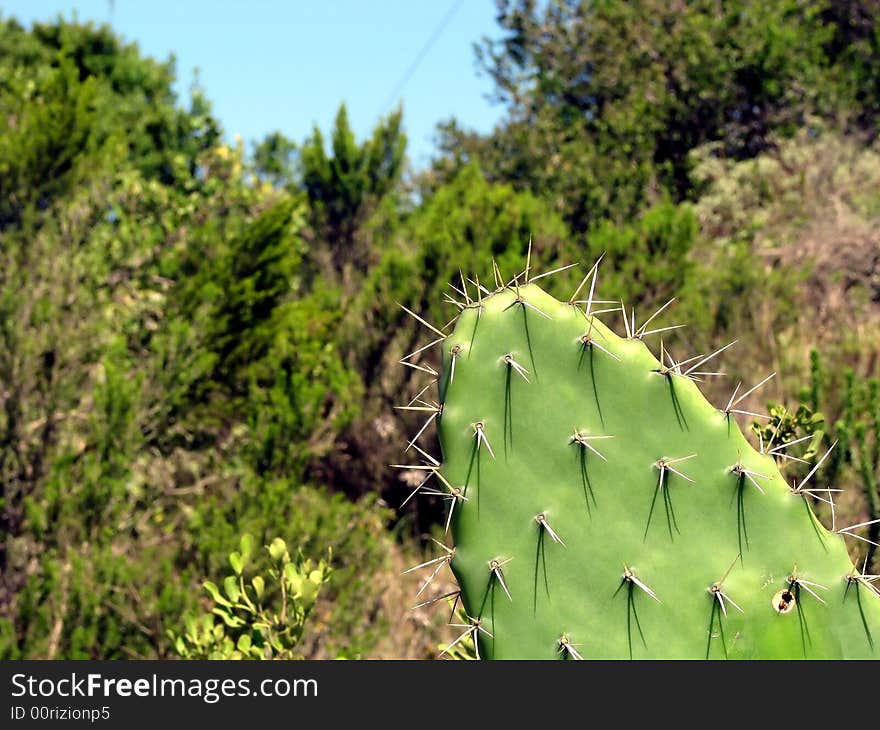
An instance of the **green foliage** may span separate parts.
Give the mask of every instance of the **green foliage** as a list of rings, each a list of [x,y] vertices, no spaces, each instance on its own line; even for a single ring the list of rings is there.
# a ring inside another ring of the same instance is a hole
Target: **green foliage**
[[[787,484],[772,453],[756,449],[744,438],[731,413],[710,406],[695,384],[705,370],[716,369],[709,355],[680,364],[655,359],[637,331],[623,339],[577,306],[551,298],[524,276],[518,283],[506,283],[462,311],[444,343],[437,421],[443,457],[434,484],[447,503],[455,549],[445,555],[461,586],[461,595],[468,618],[458,632],[477,640],[481,657],[502,658],[728,657],[733,658],[876,657],[874,638],[880,628],[880,592],[852,566],[843,536],[825,528],[813,514],[810,494]],[[813,420],[803,411],[795,421]]]
[[[256,174],[260,179],[268,182],[277,187],[282,187],[294,184],[296,179],[294,155],[297,149],[296,144],[280,132],[276,131],[267,135],[254,145],[253,156],[253,164]]]
[[[28,105],[27,114],[33,121],[33,138],[40,147],[58,130],[66,128],[71,139],[55,138],[55,145],[61,145],[71,154],[84,150],[84,138],[100,145],[112,139],[124,147],[127,158],[145,177],[176,185],[189,184],[196,171],[197,157],[215,146],[219,138],[219,126],[210,113],[209,105],[198,88],[194,88],[189,110],[180,108],[172,88],[175,77],[173,60],[162,63],[142,57],[136,45],[123,43],[109,27],[65,22],[37,23],[28,32],[14,20],[0,21],[0,91],[15,91],[16,84],[25,83],[25,99],[46,83],[57,85],[60,81],[50,81],[56,70],[63,74],[68,95],[81,86],[86,91],[92,114],[71,119],[68,108],[54,108],[55,115],[49,116],[51,95],[45,101],[45,126],[37,126],[38,110]],[[59,162],[62,171],[69,158],[63,156]],[[48,169],[53,178],[60,170]],[[33,143],[25,138],[24,150]]]
[[[811,111],[835,120],[849,115],[871,129],[876,121],[863,113],[865,100],[876,97],[877,76],[876,7],[848,14],[843,3],[820,0],[767,3],[754,0],[721,3],[711,0],[676,5],[658,0],[632,2],[497,0],[498,38],[485,38],[477,49],[479,63],[494,82],[496,98],[507,103],[510,115],[489,138],[476,138],[452,123],[445,126],[440,169],[463,159],[480,160],[493,179],[509,180],[556,198],[567,219],[578,233],[603,216],[623,220],[636,213],[660,183],[679,201],[690,193],[688,151],[708,142],[719,141],[728,156],[752,157],[768,146],[772,133],[792,134]]]
[[[320,589],[329,580],[330,566],[322,560],[316,565],[299,555],[292,560],[284,540],[276,538],[265,548],[269,561],[254,555],[254,538],[247,533],[240,539],[240,549],[229,554],[229,563],[235,573],[224,578],[222,589],[209,580],[203,583],[213,602],[211,613],[186,617],[186,633],[169,632],[176,650],[184,659],[302,659],[299,646],[305,625],[316,604]]]
[[[20,217],[23,209],[35,205],[43,205],[54,196],[80,183],[88,168],[88,160],[100,145],[95,129],[97,114],[97,87],[92,79],[81,81],[73,64],[63,57],[58,67],[48,69],[36,79],[21,72],[8,74],[0,87],[0,229]]]
[[[688,286],[692,281],[695,265],[692,255],[699,234],[696,217],[688,205],[677,206],[667,202],[650,207],[637,221],[625,226],[617,226],[607,220],[602,221],[587,235],[587,252],[596,257],[604,253],[611,274],[608,282],[603,282],[607,298],[623,298],[629,303],[658,306]]]
[[[856,488],[859,522],[867,522],[863,537],[867,540],[867,566],[874,566],[877,555],[875,543],[880,542],[880,423],[880,379],[873,377],[859,377],[850,367],[838,375],[824,367],[818,351],[812,350],[811,355],[811,384],[801,394],[802,399],[807,399],[821,407],[826,419],[823,430],[805,429],[806,434],[817,430],[816,436],[827,444],[834,444],[835,448],[822,474],[823,479],[840,487],[852,486]],[[802,404],[799,411],[808,408]]]
[[[382,197],[390,193],[399,179],[402,171],[406,141],[402,128],[402,113],[398,110],[379,124],[370,139],[358,145],[350,126],[344,103],[338,111],[331,139],[332,155],[328,156],[323,135],[316,126],[311,138],[304,143],[300,151],[300,162],[302,170],[302,185],[308,196],[313,216],[313,224],[323,240],[327,242],[332,260],[328,263],[341,274],[347,264],[357,271],[366,267],[368,253],[356,236],[357,230]]]
[[[227,568],[220,560],[230,541],[246,531],[265,540],[278,536],[317,555],[333,547],[342,562],[374,571],[365,577],[348,567],[333,574],[301,647],[308,654],[368,654],[383,637],[383,621],[374,620],[386,593],[396,544],[384,532],[389,515],[368,498],[357,504],[305,483],[308,463],[332,449],[336,434],[359,410],[360,377],[342,362],[335,336],[341,315],[340,292],[325,286],[309,292],[303,285],[305,197],[250,182],[239,150],[217,145],[209,133],[193,145],[174,130],[205,130],[201,112],[183,111],[173,102],[171,67],[155,64],[101,31],[63,24],[51,33],[3,25],[0,41],[15,46],[0,62],[10,66],[0,83],[3,232],[0,265],[0,657],[150,658],[174,653],[166,633],[196,608],[198,575],[219,582]],[[141,120],[157,134],[143,147]]]

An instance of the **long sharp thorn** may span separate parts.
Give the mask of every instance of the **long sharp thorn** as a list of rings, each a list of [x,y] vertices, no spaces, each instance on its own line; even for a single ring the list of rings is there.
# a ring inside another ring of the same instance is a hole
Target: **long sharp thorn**
[[[666,466],[667,470],[675,474],[689,482],[693,483],[696,481],[681,472],[670,466]]]
[[[527,382],[530,382],[527,376],[529,371],[513,359],[512,355],[506,355],[503,359],[509,367],[510,367]]]
[[[541,528],[544,529],[554,542],[556,542],[565,548],[565,543],[562,539],[552,528],[547,521],[545,515],[542,513],[535,518]]]
[[[703,358],[693,365],[683,373],[686,375],[699,367],[735,344],[736,344],[737,340],[733,340],[733,341],[715,351],[707,356]]]
[[[741,385],[741,381],[739,381],[736,386],[733,393],[730,398],[724,410],[727,414],[730,410],[734,403],[734,400]]]
[[[412,607],[411,611],[414,610],[431,605],[441,600],[455,596],[460,595],[460,590],[454,590],[436,597]]]
[[[621,358],[614,354],[603,346],[594,341],[591,342],[591,345],[597,347],[601,351],[605,353],[611,357],[616,361],[621,362]]]
[[[467,308],[467,306],[456,300],[447,293],[444,292],[443,295],[445,299],[446,303],[450,303],[457,307],[461,311]]]
[[[598,264],[598,261],[587,273],[583,278],[569,299],[567,304],[573,305],[578,302],[577,297],[580,291],[587,281],[594,273]],[[592,301],[591,299],[587,301]],[[586,313],[589,314],[589,311]]]
[[[735,602],[731,599],[729,595],[719,592],[719,594],[738,610],[740,613],[744,613],[744,610]]]
[[[408,361],[401,361],[401,364],[416,370],[427,373],[435,377],[439,377],[439,373],[435,370],[429,366],[425,366],[412,363]]]
[[[584,660],[582,655],[575,649],[574,645],[571,644],[566,635],[562,636],[559,641],[560,648],[559,653],[567,653],[573,660]]]
[[[460,278],[463,291],[465,298],[466,304],[469,306],[472,302],[468,293],[467,287],[466,285],[465,278],[461,269],[459,269]]]
[[[484,427],[481,422],[474,427],[475,435],[477,442],[477,448],[479,449],[481,445],[485,444],[486,447],[493,459],[496,458],[490,443],[485,433]]]
[[[636,333],[637,338],[647,334],[646,329],[648,324],[661,313],[671,304],[675,301],[675,297],[673,297],[652,314],[641,326]]]
[[[789,455],[779,452],[774,452],[773,456],[806,464],[810,463],[807,460]]]
[[[413,447],[434,466],[439,467],[441,463],[431,455],[422,449],[418,446],[414,444]]]
[[[743,400],[753,392],[758,389],[774,377],[777,373],[773,372],[757,384],[741,395],[732,405],[735,405]]]
[[[443,563],[448,561],[452,558],[450,554],[446,554],[421,563],[401,572],[401,575],[405,575],[416,571],[425,567],[434,566],[439,563]]]
[[[499,583],[508,599],[512,602],[512,598],[504,580],[502,571],[501,570],[502,564],[492,561],[490,568],[491,573]]]
[[[409,495],[403,502],[400,506],[400,510],[421,490],[425,483],[430,479],[433,474],[429,472],[425,478]]]
[[[454,325],[460,316],[462,311],[464,311],[464,308],[461,308],[461,311],[453,317],[453,318],[446,323],[445,323],[443,329],[447,329],[453,325]]]
[[[624,304],[621,298],[619,310],[623,317],[626,335],[627,339],[632,339],[632,333],[630,327],[628,316]]]
[[[454,641],[447,645],[445,649],[439,654],[442,656],[452,649],[452,648],[475,632],[475,627],[471,626],[458,637]],[[460,627],[462,625],[452,624],[452,626]],[[474,637],[475,647],[477,643],[476,637]]]
[[[584,442],[584,446],[605,462],[607,462],[607,460],[596,448],[592,446],[588,443]]]
[[[810,471],[807,475],[800,483],[797,488],[799,491],[803,486],[816,472],[837,444],[836,440],[831,446],[819,460]]]
[[[753,477],[751,473],[744,470],[742,472],[745,477],[756,487],[761,494],[767,494],[764,490]]]
[[[666,464],[670,464],[679,463],[684,461],[689,460],[697,456],[696,452],[686,456],[669,459],[665,459]]]
[[[473,639],[476,659],[480,660],[478,634],[482,632],[491,638],[495,638],[489,631],[482,626],[479,620],[475,620],[467,616],[470,623],[466,624],[451,623],[450,626],[460,628],[466,628],[465,632],[463,633],[443,650],[440,655],[441,657],[461,641],[470,635]]]
[[[438,469],[435,469],[435,473],[437,477],[450,491],[454,493],[455,488],[443,475]]]
[[[531,282],[534,282],[538,280],[575,267],[579,265],[576,263],[572,263],[574,264],[565,265],[531,278]],[[525,283],[529,283],[528,281]]]
[[[448,286],[456,293],[464,297],[466,296],[465,292],[461,289],[455,284],[451,282],[450,282]],[[444,294],[446,294],[445,291]]]
[[[837,531],[841,533],[855,529],[868,526],[875,524],[880,523],[880,518],[871,520],[852,525],[841,529]]]
[[[499,268],[496,261],[493,259],[492,263],[493,269],[493,274],[495,279],[496,287],[499,290],[505,287],[504,281]]]
[[[797,579],[797,584],[803,588],[815,598],[819,601],[824,604],[827,602],[817,594],[810,586],[815,586],[827,590],[827,588],[816,583],[808,582],[801,579]]]
[[[416,598],[420,597],[423,592],[427,589],[430,584],[439,573],[442,568],[444,564],[442,562],[436,566],[434,570],[430,575],[424,582],[419,590],[416,595]]]
[[[594,275],[592,279],[587,302],[586,313],[588,315],[593,315],[592,306],[594,299],[594,293],[598,275],[598,266],[605,254],[604,251],[594,264],[593,269]]]
[[[434,380],[426,385],[423,389],[418,392],[408,404],[411,405],[417,401],[418,401],[421,396],[433,385],[438,381]]]
[[[772,417],[765,414],[761,414],[749,411],[742,410],[736,409],[732,409],[728,412],[737,414],[746,415],[757,418],[765,419],[769,419]]]
[[[852,533],[842,533],[838,531],[838,533],[846,537],[850,537],[870,544],[876,547],[880,547],[880,544],[869,539]]]
[[[454,380],[456,362],[458,357],[461,352],[461,345],[456,345],[451,348],[450,355],[451,362],[450,369],[450,380],[449,378],[450,385]]]
[[[399,306],[412,317],[439,336],[444,338],[447,336],[444,332],[428,322],[414,312],[398,302],[398,306]]]
[[[443,337],[434,340],[429,343],[406,355],[401,360],[408,360],[418,354],[434,346],[439,343],[443,342],[447,338]]]
[[[681,324],[679,325],[674,325],[641,332],[638,336],[639,340],[640,339],[646,336],[663,332],[677,329],[686,327],[688,325]]]
[[[779,451],[787,448],[791,446],[813,438],[812,433],[792,441],[777,446],[772,448],[767,452],[770,454],[774,454]]]
[[[431,414],[424,424],[419,430],[418,432],[408,444],[404,452],[408,451],[415,443],[422,434],[429,426],[437,416],[439,412],[438,411]]]
[[[528,307],[547,319],[552,321],[552,317],[544,312],[540,309],[531,303],[524,300],[520,302],[523,306]]]
[[[660,599],[657,596],[647,585],[630,572],[629,579],[638,587],[642,590],[654,600],[659,603],[661,603]]]
[[[450,503],[450,507],[445,526],[445,534],[449,534],[448,533],[451,523],[451,521],[457,501],[457,497],[453,496],[453,497]]]
[[[725,572],[720,581],[716,585],[720,586],[724,583],[734,567],[741,557],[741,554],[738,554]]]
[[[469,282],[475,285],[478,291],[478,294],[483,294],[490,295],[492,292],[479,282],[479,276],[475,274],[475,279],[473,280],[469,278],[468,279]],[[481,298],[478,303],[482,304]]]
[[[525,269],[524,274],[524,282],[527,286],[529,283],[529,276],[531,265],[532,239],[531,234],[530,236],[527,251],[527,256]]]

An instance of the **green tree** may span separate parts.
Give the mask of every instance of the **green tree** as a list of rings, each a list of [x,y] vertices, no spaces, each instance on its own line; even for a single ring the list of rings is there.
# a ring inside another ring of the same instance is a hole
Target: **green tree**
[[[255,172],[260,179],[278,187],[294,186],[297,180],[295,155],[297,148],[296,144],[278,130],[267,135],[261,140],[254,144],[253,155],[253,164]]]
[[[876,117],[876,105],[869,104],[878,82],[874,35],[865,30],[868,23],[877,28],[878,12],[860,3],[857,23],[840,4],[822,0],[777,2],[701,0],[687,4],[651,0],[623,3],[603,0],[498,0],[499,39],[485,39],[478,47],[478,61],[494,83],[496,98],[507,105],[508,115],[497,131],[481,142],[451,123],[441,130],[446,167],[455,167],[456,149],[465,148],[468,159],[479,159],[491,178],[543,191],[578,232],[601,217],[628,218],[653,199],[657,185],[667,188],[678,201],[692,194],[688,153],[706,142],[720,142],[725,156],[752,157],[767,147],[775,133],[789,134],[804,124],[806,113],[819,113],[834,119]]]
[[[302,185],[308,196],[312,213],[312,222],[318,241],[326,243],[326,254],[320,264],[321,270],[350,280],[354,272],[364,273],[370,261],[370,243],[359,235],[360,229],[382,199],[394,190],[403,170],[406,137],[402,130],[402,111],[397,111],[378,124],[370,138],[358,145],[349,123],[344,103],[338,111],[330,141],[331,155],[327,154],[324,137],[317,127],[301,149]]]
[[[75,125],[60,119],[44,128],[31,129],[38,140],[65,123],[70,139],[60,139],[71,151],[82,148],[86,140],[100,144],[112,139],[123,148],[128,159],[148,178],[156,178],[167,184],[190,185],[194,183],[199,155],[215,146],[220,136],[220,126],[211,115],[210,106],[198,87],[194,87],[189,108],[181,108],[173,88],[175,77],[174,58],[161,62],[142,56],[136,44],[123,43],[110,27],[62,21],[35,23],[29,31],[13,19],[0,20],[0,93],[27,98],[52,83],[53,69],[61,69],[67,93],[73,93],[78,83],[88,90],[91,117],[83,118],[81,110]],[[29,104],[28,113],[39,113],[37,108]]]

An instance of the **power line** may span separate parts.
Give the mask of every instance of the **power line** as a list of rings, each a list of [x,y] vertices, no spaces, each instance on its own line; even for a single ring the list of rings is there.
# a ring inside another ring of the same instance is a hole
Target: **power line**
[[[408,67],[381,108],[379,117],[392,105],[399,95],[403,88],[415,72],[420,64],[436,41],[437,41],[461,5],[463,4],[464,0],[455,0],[450,8],[441,20],[415,58]]]

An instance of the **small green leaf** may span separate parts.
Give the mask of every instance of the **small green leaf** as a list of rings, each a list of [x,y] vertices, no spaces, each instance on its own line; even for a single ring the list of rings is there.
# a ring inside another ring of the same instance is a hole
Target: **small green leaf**
[[[241,593],[237,580],[234,576],[228,576],[224,581],[224,589],[226,594],[233,603],[235,603],[239,600]]]
[[[267,548],[270,555],[273,560],[278,561],[282,559],[287,552],[287,547],[285,541],[280,538],[275,538]]]
[[[225,625],[231,628],[239,628],[245,624],[244,621],[230,614],[223,609],[215,607],[211,612],[220,617]],[[218,624],[214,629],[214,633],[219,639],[223,634],[223,628],[222,624]],[[217,634],[217,629],[221,630],[219,636]]]
[[[248,653],[251,647],[251,639],[250,635],[246,634],[242,634],[239,638],[236,645],[238,650],[244,653]]]
[[[246,560],[252,555],[255,542],[253,536],[246,533],[241,537],[240,546],[241,555]]]
[[[237,552],[232,552],[229,556],[229,560],[230,564],[236,575],[241,575],[243,571],[245,561],[241,554]]]
[[[258,575],[252,578],[252,583],[258,600],[261,599],[264,591],[265,585],[264,579]]]
[[[204,581],[203,586],[214,601],[222,606],[231,607],[232,605],[228,600],[221,595],[217,586],[212,581]]]
[[[304,579],[302,575],[298,572],[297,565],[290,563],[284,567],[284,577],[290,587],[291,592],[294,597],[298,597],[301,593]]]

